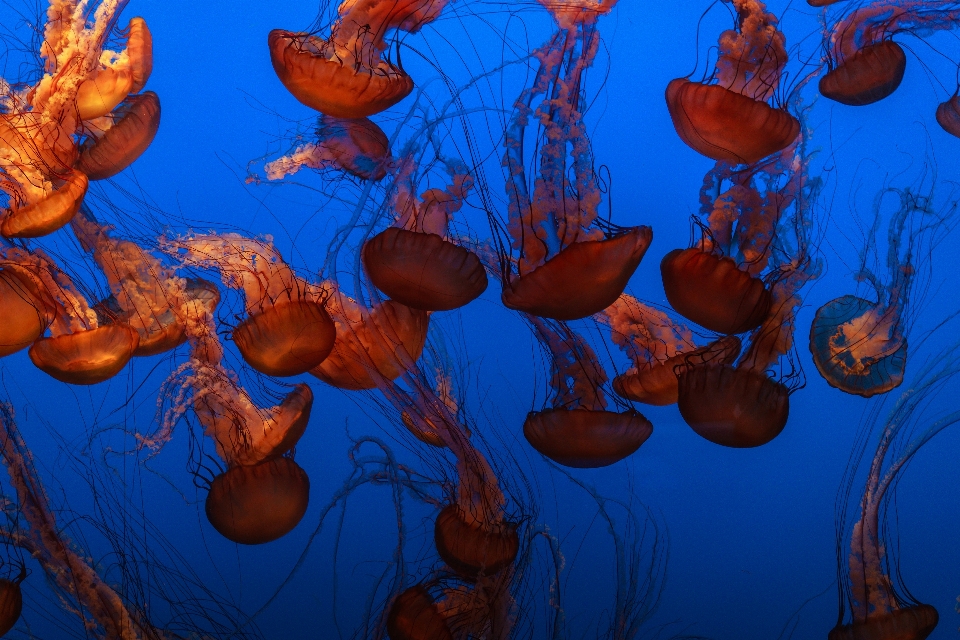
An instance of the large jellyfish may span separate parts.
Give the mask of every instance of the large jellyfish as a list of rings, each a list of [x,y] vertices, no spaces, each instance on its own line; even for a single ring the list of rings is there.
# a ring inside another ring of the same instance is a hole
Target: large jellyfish
[[[915,253],[932,249],[938,238],[953,226],[951,219],[957,211],[957,202],[939,213],[933,209],[933,191],[925,195],[916,194],[910,189],[886,188],[878,194],[874,202],[875,218],[868,244],[861,253],[859,269],[855,275],[857,281],[866,283],[874,291],[869,300],[856,295],[846,295],[831,301],[819,308],[811,325],[809,347],[818,371],[830,385],[848,393],[868,397],[891,390],[901,384],[907,360],[907,330],[910,322],[909,307],[912,286],[917,275]],[[900,205],[890,217],[887,233],[886,281],[868,268],[867,261],[883,216],[881,208],[887,196],[893,196]]]
[[[859,507],[859,516],[850,533],[850,552],[846,572],[840,571],[840,609],[837,625],[828,635],[829,640],[871,640],[877,638],[901,638],[905,640],[922,640],[928,637],[937,625],[939,617],[935,607],[914,601],[896,582],[901,576],[889,573],[888,547],[882,539],[881,518],[888,508],[889,494],[914,455],[938,433],[960,421],[960,412],[936,413],[931,410],[931,403],[960,372],[960,345],[955,344],[939,353],[920,369],[911,388],[902,394],[889,414],[880,434],[875,455],[871,461]],[[844,485],[849,492],[852,485],[853,466]],[[849,498],[847,494],[839,506],[845,510]],[[837,543],[846,538],[847,532],[843,531]],[[843,523],[846,514],[840,511],[839,520]],[[852,619],[848,622],[847,609]],[[862,459],[855,455],[852,460]]]
[[[295,33],[277,29],[270,32],[267,42],[275,72],[288,91],[302,103],[327,115],[339,118],[363,118],[380,112],[398,103],[413,90],[413,79],[402,68],[383,58],[383,54],[387,49],[386,36],[395,29],[414,34],[424,25],[436,19],[450,0],[346,0],[338,7],[338,16],[327,39],[307,33]]]
[[[259,372],[275,376],[291,376],[305,373],[322,363],[330,353],[335,339],[334,324],[325,308],[326,293],[323,288],[311,284],[296,275],[275,249],[270,238],[259,240],[235,234],[210,234],[161,239],[161,248],[176,257],[184,265],[219,270],[226,285],[243,291],[248,317],[232,331],[233,339],[247,363]]]
[[[826,60],[829,71],[820,79],[819,90],[823,96],[846,105],[861,106],[874,103],[892,94],[900,86],[906,67],[906,56],[903,49],[891,39],[901,32],[925,34],[935,31],[955,28],[960,18],[960,3],[941,0],[876,0],[866,4],[857,4],[854,9],[833,24],[826,32]]]
[[[532,53],[539,67],[531,87],[525,89],[515,103],[514,112],[505,132],[505,151],[502,162],[506,170],[509,207],[508,229],[512,248],[521,253],[515,261],[505,248],[501,257],[502,299],[506,307],[538,316],[560,320],[584,318],[609,306],[620,295],[653,239],[650,227],[620,228],[597,217],[602,196],[595,172],[594,159],[583,116],[585,97],[582,90],[583,75],[593,62],[600,44],[597,19],[610,11],[615,3],[583,1],[564,3],[542,0],[560,27],[549,42]],[[534,145],[539,153],[539,174],[533,180],[531,195],[525,153],[527,127],[533,119],[541,127]]]
[[[778,30],[777,18],[767,11],[765,3],[755,0],[724,0],[732,3],[737,12],[737,28],[723,32],[720,37],[718,59],[713,77],[705,82],[693,82],[685,78],[674,79],[666,88],[666,102],[676,130],[681,139],[694,150],[710,158],[734,164],[753,163],[790,145],[800,133],[800,122],[784,109],[772,107],[767,102],[778,89],[787,59],[785,35]]]

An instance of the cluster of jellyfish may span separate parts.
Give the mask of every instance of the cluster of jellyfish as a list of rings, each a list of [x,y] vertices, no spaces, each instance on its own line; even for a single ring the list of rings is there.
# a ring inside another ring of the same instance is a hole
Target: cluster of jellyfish
[[[153,65],[153,36],[142,18],[121,19],[121,0],[49,0],[36,54],[43,67],[0,84],[0,358],[26,349],[30,362],[57,384],[96,386],[122,373],[132,358],[172,358],[153,426],[136,434],[138,461],[165,455],[180,426],[201,434],[203,454],[189,462],[205,492],[204,515],[222,538],[239,545],[262,545],[282,538],[302,524],[310,502],[311,481],[294,454],[312,421],[316,389],[334,388],[367,399],[415,444],[443,479],[400,465],[385,442],[361,437],[350,454],[355,469],[321,517],[362,485],[391,484],[402,530],[401,492],[433,509],[434,571],[406,570],[401,539],[390,584],[362,634],[399,640],[521,637],[530,558],[541,541],[560,572],[560,541],[528,516],[535,501],[501,476],[508,461],[465,409],[457,369],[434,318],[467,306],[498,284],[501,303],[528,326],[549,367],[547,400],[515,427],[530,448],[593,497],[612,531],[616,526],[605,500],[575,474],[627,460],[653,435],[653,424],[636,407],[673,405],[697,435],[722,447],[753,448],[772,442],[788,425],[791,396],[804,388],[797,360],[798,313],[808,287],[823,271],[816,217],[824,181],[814,173],[813,80],[821,97],[851,108],[876,103],[895,93],[906,72],[907,54],[896,40],[960,25],[960,3],[929,0],[807,1],[823,10],[822,55],[791,76],[786,71],[793,56],[776,18],[760,0],[725,0],[735,24],[718,36],[715,65],[704,77],[674,79],[665,89],[666,108],[681,141],[715,163],[703,178],[689,246],[667,251],[659,265],[667,306],[645,302],[632,278],[654,239],[651,226],[621,227],[602,211],[605,195],[587,125],[585,82],[601,47],[600,30],[616,0],[538,1],[553,23],[551,37],[521,58],[531,71],[522,91],[505,108],[497,155],[504,191],[496,196],[476,157],[444,146],[437,129],[465,116],[454,87],[445,106],[424,100],[417,82],[391,54],[391,44],[438,20],[455,0],[345,0],[330,23],[309,32],[270,30],[265,51],[281,84],[314,115],[312,136],[266,162],[254,182],[279,182],[302,171],[351,184],[352,214],[339,223],[316,274],[295,269],[267,235],[174,228],[146,237],[109,222],[111,182],[147,152],[160,127],[160,101],[147,87]],[[885,189],[876,196],[875,216],[855,280],[869,289],[828,301],[817,310],[806,340],[818,374],[841,392],[866,397],[888,393],[905,381],[916,280],[923,277],[921,260],[955,225],[956,204],[937,206],[932,185]],[[176,630],[151,619],[151,608],[110,582],[60,524],[9,402],[0,404],[0,455],[9,473],[0,538],[6,553],[0,585],[0,634],[15,628],[24,605],[21,587],[34,563],[87,633],[106,638],[242,637],[214,615],[179,615]],[[895,590],[881,535],[889,490],[918,449],[960,416],[931,419],[919,409],[958,372],[956,357],[921,367],[883,426],[849,540],[849,563],[840,573],[841,611],[829,640],[923,640],[938,625],[938,611]],[[655,583],[644,590],[628,578],[632,541],[615,534],[619,588],[608,637],[635,638],[658,597]],[[81,248],[107,286],[98,292],[47,240],[67,236]],[[942,129],[960,138],[960,98],[957,93],[934,109]],[[630,367],[612,376],[603,354],[604,339],[624,352]],[[871,250],[886,229],[885,271],[871,266]],[[388,136],[384,112],[408,113],[404,125]],[[224,613],[230,604],[200,591],[189,595]],[[258,395],[244,381],[251,378],[284,391]],[[103,482],[92,489],[123,503]],[[552,623],[553,637],[562,637],[560,615]],[[240,309],[222,310],[225,300],[239,300]],[[244,370],[230,367],[234,347]]]

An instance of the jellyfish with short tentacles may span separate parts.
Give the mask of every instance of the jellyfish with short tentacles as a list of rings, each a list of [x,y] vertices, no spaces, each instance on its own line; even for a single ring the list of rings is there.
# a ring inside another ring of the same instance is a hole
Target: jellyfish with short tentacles
[[[620,228],[597,217],[602,194],[597,182],[592,150],[583,119],[584,99],[582,84],[586,70],[592,65],[600,43],[597,20],[612,9],[613,2],[589,2],[556,3],[542,0],[560,27],[549,42],[532,53],[539,66],[532,85],[524,90],[514,105],[514,112],[505,132],[505,151],[502,162],[507,174],[509,245],[520,254],[515,260],[501,244],[502,301],[509,308],[555,320],[572,320],[592,315],[611,305],[622,292],[653,238],[650,227]],[[540,128],[535,146],[539,152],[539,173],[533,181],[532,194],[527,175],[528,162],[524,156],[528,125],[534,120]]]
[[[892,94],[900,85],[906,69],[906,54],[900,46],[891,39],[896,35],[905,32],[924,34],[955,28],[960,20],[960,3],[940,0],[876,0],[866,4],[859,4],[851,11],[833,24],[826,32],[826,60],[828,71],[819,81],[819,91],[824,97],[851,106],[862,106],[872,104]]]
[[[412,78],[401,68],[384,59],[383,54],[388,48],[386,38],[394,29],[412,34],[438,17],[450,0],[347,0],[339,5],[337,17],[326,40],[316,35],[274,29],[267,38],[271,59],[277,76],[290,93],[303,104],[327,115],[339,118],[365,118],[389,108],[404,99],[415,87]]]
[[[899,201],[899,209],[890,216],[887,235],[887,283],[865,265],[870,251],[870,244],[861,252],[859,269],[855,276],[857,282],[865,282],[874,290],[870,300],[854,295],[846,295],[826,303],[816,313],[810,331],[809,347],[818,371],[830,385],[847,393],[868,397],[889,391],[902,383],[907,361],[910,292],[917,275],[914,257],[917,252],[936,245],[938,237],[952,227],[952,219],[957,209],[957,202],[939,213],[932,209],[933,192],[920,196],[908,189],[887,188],[880,192],[874,201],[875,219],[870,235],[875,240],[882,217],[881,209],[885,196],[894,195]]]
[[[0,268],[16,275],[23,286],[32,293],[32,300],[39,303],[36,308],[43,319],[44,327],[50,329],[50,337],[39,337],[29,349],[30,360],[40,369],[56,379],[70,384],[89,385],[105,381],[120,372],[132,356],[139,343],[139,334],[130,326],[119,323],[102,324],[86,299],[77,289],[68,275],[59,269],[45,253],[39,250],[31,252],[20,248],[4,248],[0,245]]]
[[[9,238],[32,238],[47,235],[67,224],[78,209],[88,187],[88,179],[98,179],[115,174],[135,160],[152,139],[159,121],[159,105],[155,93],[127,96],[142,91],[152,68],[152,39],[143,19],[133,17],[126,31],[126,47],[119,53],[106,48],[107,39],[115,27],[124,3],[111,0],[95,3],[57,0],[50,4],[40,52],[46,71],[36,85],[6,85],[0,99],[4,113],[0,119],[0,188],[8,197],[7,208],[0,213],[0,234]]]
[[[270,238],[254,239],[235,234],[210,234],[160,239],[161,249],[176,257],[183,265],[218,270],[226,286],[243,291],[248,318],[233,330],[233,339],[245,361],[257,371],[274,376],[292,376],[306,373],[323,362],[331,352],[335,337],[335,327],[325,307],[326,293],[322,288],[309,283],[295,274],[274,247]]]
[[[618,395],[626,399],[652,405],[674,405],[678,399],[678,369],[695,364],[732,364],[740,353],[741,343],[737,336],[726,336],[699,348],[694,342],[692,332],[683,325],[672,320],[665,312],[645,304],[627,294],[622,294],[619,299],[602,313],[603,321],[610,326],[612,341],[625,352],[633,363],[632,368],[614,379],[613,388]]]
[[[552,370],[550,384],[554,393],[551,408],[529,413],[524,422],[523,429],[524,436],[534,449],[559,464],[577,468],[594,468],[608,466],[634,453],[652,433],[652,424],[641,414],[631,409],[621,412],[609,411],[607,398],[602,388],[608,378],[591,346],[583,338],[564,323],[528,316],[537,338],[550,357]]]
[[[445,311],[462,307],[482,294],[488,284],[486,272],[477,254],[451,241],[449,226],[451,216],[459,210],[473,185],[473,180],[462,162],[447,161],[450,183],[445,190],[430,189],[421,194],[419,201],[414,195],[411,177],[414,160],[409,154],[401,162],[402,167],[394,184],[395,191],[393,201],[396,212],[395,223],[365,243],[361,253],[365,271],[372,284],[392,299],[411,308],[427,311]]]
[[[800,123],[784,109],[774,107],[767,103],[778,88],[788,59],[784,34],[778,30],[778,19],[766,10],[765,3],[755,0],[730,0],[737,12],[737,28],[723,32],[720,37],[718,59],[713,77],[705,82],[694,82],[682,77],[671,81],[666,90],[666,101],[675,129],[682,140],[692,149],[712,159],[734,164],[752,164],[789,146],[800,134]]]
[[[881,517],[888,510],[889,490],[894,487],[913,456],[937,434],[960,421],[960,411],[937,414],[930,411],[931,399],[951,383],[960,371],[960,345],[954,344],[927,362],[918,373],[912,386],[900,396],[884,424],[859,503],[859,516],[850,533],[850,552],[846,572],[840,571],[840,609],[837,625],[828,635],[829,640],[871,640],[877,638],[901,638],[907,640],[922,640],[928,637],[937,625],[940,616],[933,606],[916,602],[896,581],[902,576],[888,573],[891,562],[886,556],[889,548],[881,538]],[[838,523],[844,522],[849,493],[839,506]],[[851,487],[856,465],[848,470],[844,486]],[[844,530],[838,537],[839,545],[847,535]],[[851,460],[859,461],[864,451]]]

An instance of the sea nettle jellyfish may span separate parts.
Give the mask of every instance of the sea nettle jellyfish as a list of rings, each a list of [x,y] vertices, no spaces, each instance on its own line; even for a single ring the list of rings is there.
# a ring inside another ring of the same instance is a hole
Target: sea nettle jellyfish
[[[275,249],[270,238],[254,239],[235,234],[209,234],[161,239],[160,247],[185,265],[218,270],[226,286],[243,291],[248,318],[233,330],[233,339],[246,362],[257,371],[274,376],[291,376],[305,373],[323,362],[331,351],[335,337],[335,326],[325,308],[326,294],[322,288],[311,284],[296,275]]]
[[[931,409],[931,399],[942,392],[960,371],[960,345],[955,344],[935,356],[922,368],[910,389],[899,398],[884,424],[859,503],[859,516],[850,533],[850,550],[846,572],[839,566],[840,609],[837,625],[828,635],[828,640],[868,640],[894,638],[906,640],[925,640],[938,624],[939,617],[935,607],[915,601],[898,582],[903,578],[899,572],[890,575],[889,568],[897,565],[887,557],[889,549],[896,549],[897,545],[884,544],[882,533],[888,527],[881,527],[881,519],[889,510],[889,491],[894,487],[914,455],[938,433],[960,421],[960,411],[934,413]],[[849,492],[838,506],[838,523],[845,523]],[[856,463],[848,470],[843,486],[851,490],[856,469]],[[862,449],[850,458],[855,462],[861,460],[868,440],[864,436]],[[847,531],[841,530],[837,538],[839,545],[847,537]]]
[[[413,79],[399,67],[384,59],[383,54],[388,46],[385,39],[394,29],[414,34],[424,25],[437,19],[449,0],[348,0],[340,4],[337,17],[326,40],[316,35],[278,30],[271,31],[267,39],[274,71],[290,93],[302,103],[327,115],[339,118],[363,118],[380,112],[398,103],[413,90]]]
[[[505,151],[502,162],[507,174],[508,226],[511,248],[520,252],[517,259],[501,246],[502,301],[506,307],[534,315],[560,320],[572,320],[595,314],[613,303],[623,290],[653,239],[650,227],[619,228],[597,217],[602,195],[594,169],[594,159],[583,116],[585,97],[582,90],[585,71],[592,65],[599,46],[598,18],[611,10],[613,3],[576,2],[562,3],[542,1],[560,26],[549,42],[532,53],[539,66],[532,85],[524,90],[514,105],[514,112],[505,133]],[[534,164],[524,157],[524,147],[539,149],[538,175],[529,181],[526,168]],[[527,125],[534,120],[540,127],[535,139],[527,134]]]
[[[414,195],[410,175],[414,161],[410,156],[403,158],[400,174],[395,182],[393,205],[397,216],[394,224],[367,241],[362,248],[363,265],[371,283],[392,299],[411,308],[427,311],[445,311],[463,306],[479,296],[488,287],[486,271],[475,253],[453,242],[449,234],[449,223],[453,214],[461,208],[474,182],[461,162],[449,163],[450,183],[446,189],[430,189],[421,194],[419,201]]]
[[[305,167],[319,171],[330,168],[346,172],[361,179],[379,181],[385,177],[392,160],[389,149],[389,140],[378,125],[366,118],[337,118],[321,114],[316,131],[317,142],[298,146],[289,154],[266,164],[264,168],[268,179],[278,180],[295,173]]]
[[[855,8],[831,26],[825,35],[827,42],[826,60],[829,70],[819,81],[819,90],[823,96],[846,105],[861,106],[874,103],[890,95],[899,87],[905,73],[906,57],[903,49],[891,39],[899,33],[908,32],[925,35],[938,30],[954,29],[960,18],[960,3],[937,0],[877,0],[864,4],[858,3]]]
[[[540,343],[550,356],[552,373],[550,383],[553,390],[552,407],[528,414],[523,425],[524,436],[534,449],[554,461],[565,466],[579,468],[592,468],[608,466],[634,453],[652,433],[652,424],[641,414],[631,409],[621,412],[607,410],[607,400],[602,388],[607,379],[605,371],[588,343],[565,324],[530,316],[529,320]]]
[[[777,29],[778,21],[774,15],[766,11],[765,3],[754,0],[731,0],[737,12],[737,28],[723,32],[720,36],[718,58],[713,78],[701,83],[682,78],[673,80],[666,89],[667,105],[677,133],[688,146],[709,158],[735,164],[751,164],[790,145],[800,133],[800,123],[784,109],[771,106],[768,102],[779,86],[787,59],[785,35]]]
[[[740,353],[741,343],[736,336],[727,336],[699,348],[694,342],[692,334],[688,328],[674,321],[664,312],[645,304],[626,294],[622,294],[619,299],[602,313],[603,321],[610,326],[612,341],[625,352],[633,363],[632,368],[614,379],[613,388],[618,395],[626,399],[653,405],[668,405],[678,401],[678,372],[687,366],[698,364],[732,364]]]
[[[874,203],[875,217],[870,239],[861,253],[859,268],[855,275],[857,281],[866,283],[874,291],[867,299],[854,295],[846,295],[826,303],[816,313],[810,331],[809,347],[818,371],[829,384],[845,392],[866,397],[889,391],[902,383],[907,360],[907,331],[909,323],[908,310],[912,285],[916,276],[915,253],[932,249],[938,239],[930,236],[945,233],[952,226],[951,219],[956,212],[956,203],[939,213],[932,210],[933,190],[926,196],[915,194],[909,189],[885,189],[877,195]],[[898,210],[891,215],[887,232],[886,283],[868,267],[867,260],[875,246],[880,223],[883,216],[881,208],[887,195],[894,195],[899,201]]]
[[[0,268],[13,270],[42,301],[42,315],[51,319],[49,323],[50,336],[37,339],[29,350],[30,359],[38,368],[60,381],[72,384],[87,385],[99,383],[116,375],[127,363],[139,344],[139,336],[136,330],[124,324],[102,324],[84,296],[77,290],[72,281],[46,254],[39,250],[31,252],[18,248],[0,248]]]
[[[44,332],[54,316],[52,305],[29,272],[11,262],[6,262],[0,269],[0,309],[3,309],[4,321],[0,328],[0,358],[21,350],[33,344]]]
[[[937,121],[946,132],[960,139],[960,93],[939,105],[936,112],[936,117]]]
[[[158,95],[151,91],[129,96],[111,114],[92,123],[86,128],[87,136],[80,148],[80,155],[75,166],[91,180],[101,180],[113,177],[132,164],[149,146],[157,133],[160,122],[160,104]]]

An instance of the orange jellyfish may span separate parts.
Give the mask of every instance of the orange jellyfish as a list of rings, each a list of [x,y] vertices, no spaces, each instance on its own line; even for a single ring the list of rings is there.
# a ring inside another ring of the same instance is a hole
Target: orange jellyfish
[[[403,591],[391,603],[387,619],[387,632],[390,640],[453,640],[453,636],[444,617],[440,611],[434,598],[424,586],[418,584]]]
[[[80,155],[75,166],[91,180],[100,180],[109,178],[121,172],[139,158],[152,142],[158,130],[160,122],[160,104],[158,96],[152,91],[130,96],[119,105],[106,120],[104,128],[87,127],[88,136],[80,148]]]
[[[668,405],[678,401],[678,371],[687,366],[710,363],[733,364],[740,352],[740,340],[734,336],[727,336],[698,348],[689,329],[669,318],[666,313],[645,304],[626,294],[622,294],[619,299],[602,313],[611,329],[612,341],[629,356],[633,364],[632,368],[614,379],[613,388],[618,395],[626,399],[653,405]]]
[[[26,577],[26,573],[25,568],[21,571],[19,576],[11,580],[6,578],[0,579],[0,636],[9,632],[18,622],[22,612],[23,602],[22,593],[20,585]]]
[[[84,385],[96,384],[114,376],[126,365],[139,343],[139,336],[136,330],[124,324],[100,324],[96,313],[66,274],[42,251],[29,252],[20,248],[0,248],[0,268],[13,268],[18,276],[31,282],[29,289],[42,293],[44,313],[51,316],[50,337],[41,337],[30,347],[29,354],[31,361],[44,372],[63,382]]]
[[[938,106],[936,113],[936,118],[941,127],[948,133],[960,139],[960,92]]]
[[[411,77],[401,68],[384,59],[383,54],[388,46],[385,39],[394,29],[414,34],[424,25],[437,19],[449,0],[350,0],[339,5],[337,19],[332,26],[329,38],[323,39],[315,35],[278,30],[271,31],[267,39],[274,71],[290,93],[303,104],[327,115],[339,118],[363,118],[380,112],[398,103],[412,91],[414,85]]]
[[[62,179],[54,177],[52,181],[55,185],[52,191],[34,203],[24,206],[18,206],[15,200],[11,202],[11,207],[0,219],[0,235],[9,238],[34,238],[47,235],[61,228],[71,220],[79,209],[88,188],[88,177],[79,170],[71,170],[64,174]]]
[[[652,230],[646,226],[623,228],[597,217],[602,195],[595,172],[593,153],[583,117],[585,95],[582,91],[585,72],[592,64],[599,46],[598,18],[611,10],[613,3],[574,2],[560,3],[543,1],[560,27],[550,40],[532,54],[540,65],[532,85],[524,90],[514,104],[514,112],[505,132],[505,152],[501,163],[506,171],[509,245],[521,254],[515,259],[499,239],[503,305],[532,315],[559,320],[574,320],[597,313],[615,301],[638,266],[652,239]],[[531,121],[538,123],[539,174],[532,181],[532,192],[527,176],[528,159],[524,157],[526,130]]]
[[[951,3],[934,0],[876,0],[866,4],[859,4],[827,30],[827,72],[819,81],[819,90],[823,96],[846,105],[857,106],[869,105],[889,96],[899,87],[905,72],[906,56],[902,48],[891,39],[895,34],[906,32],[929,33],[933,31],[954,28],[960,18],[960,10]]]
[[[53,318],[53,313],[37,285],[27,272],[22,272],[20,267],[12,263],[5,263],[0,269],[0,309],[3,309],[4,321],[0,329],[0,357],[6,356],[28,347],[41,336]]]
[[[385,177],[392,160],[389,149],[389,140],[378,125],[366,118],[347,119],[321,115],[317,127],[317,142],[299,146],[287,155],[266,164],[264,168],[268,179],[276,181],[305,167],[317,170],[335,168],[365,180],[380,181]]]
[[[478,297],[487,288],[487,274],[477,254],[453,242],[448,230],[451,215],[460,209],[474,181],[460,162],[448,162],[452,182],[445,190],[431,189],[424,192],[419,203],[412,193],[412,185],[408,183],[414,160],[409,156],[404,159],[400,177],[395,183],[394,205],[398,216],[395,223],[365,243],[361,254],[365,270],[372,284],[392,299],[411,308],[429,311],[445,311],[463,306]]]
[[[606,398],[602,388],[607,379],[606,374],[589,344],[565,324],[528,316],[541,345],[549,353],[552,364],[551,386],[554,392],[551,408],[529,413],[524,422],[523,429],[524,436],[534,449],[554,461],[565,466],[579,468],[592,468],[608,466],[634,453],[652,433],[652,424],[641,414],[631,409],[622,412],[608,411]]]
[[[737,12],[737,29],[724,31],[720,36],[718,58],[714,76],[705,82],[693,82],[683,77],[671,81],[666,90],[666,101],[676,132],[688,146],[709,158],[735,164],[752,164],[789,146],[800,134],[800,123],[784,109],[771,106],[768,102],[779,86],[783,70],[788,60],[784,34],[777,29],[778,19],[767,11],[765,3],[755,0],[731,0]]]
[[[257,371],[274,376],[291,376],[305,373],[323,362],[330,353],[335,340],[335,326],[325,308],[326,292],[297,276],[282,259],[269,238],[258,240],[244,237],[238,234],[209,235],[161,239],[161,248],[177,258],[184,265],[219,270],[225,285],[243,290],[248,318],[233,330],[233,339],[246,362]]]
[[[875,220],[872,230],[873,239],[861,254],[860,267],[855,276],[859,282],[865,282],[874,290],[870,300],[854,295],[846,295],[826,303],[817,311],[811,327],[809,347],[818,371],[829,384],[845,392],[866,397],[889,391],[902,383],[907,357],[908,306],[916,269],[913,263],[915,253],[923,248],[929,235],[951,228],[951,218],[956,211],[956,204],[940,214],[931,209],[933,194],[921,196],[908,189],[890,189],[880,191],[874,202]],[[887,194],[899,198],[899,208],[890,218],[887,236],[887,255],[886,264],[889,274],[886,285],[867,265],[870,246],[875,242],[881,218],[881,207]]]
[[[960,421],[960,415],[955,411],[935,413],[930,402],[932,396],[942,393],[960,371],[960,345],[955,343],[934,356],[922,367],[910,389],[901,395],[884,423],[859,502],[859,517],[851,530],[847,572],[840,571],[839,582],[841,607],[836,627],[828,634],[828,640],[865,640],[884,639],[923,640],[933,632],[939,621],[938,611],[932,606],[920,603],[907,594],[899,582],[902,578],[899,572],[890,573],[889,569],[897,565],[886,556],[898,545],[885,544],[881,534],[889,528],[881,526],[881,512],[890,513],[888,490],[895,486],[915,454],[937,434]],[[852,488],[856,465],[847,471],[845,486]],[[863,438],[863,447],[850,458],[855,461],[862,460],[868,440]],[[837,540],[840,545],[848,534],[840,530]],[[840,511],[840,523],[846,519],[846,513]],[[842,504],[845,512],[849,494]]]

